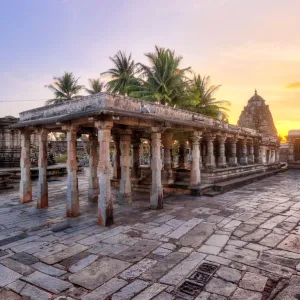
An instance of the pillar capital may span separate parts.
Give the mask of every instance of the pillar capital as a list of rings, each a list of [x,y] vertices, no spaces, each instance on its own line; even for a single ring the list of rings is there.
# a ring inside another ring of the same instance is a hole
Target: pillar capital
[[[108,129],[110,130],[113,126],[113,121],[111,120],[100,120],[95,122],[95,127],[98,129]]]
[[[216,138],[216,134],[214,133],[206,133],[202,136],[204,136],[205,140],[213,142]]]
[[[226,134],[219,135],[217,136],[217,140],[221,143],[225,143],[225,142],[227,138],[227,134],[225,133]]]

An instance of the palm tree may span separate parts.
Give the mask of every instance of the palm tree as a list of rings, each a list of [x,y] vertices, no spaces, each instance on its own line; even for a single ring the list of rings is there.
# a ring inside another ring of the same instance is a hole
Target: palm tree
[[[114,57],[110,57],[110,60],[114,63],[114,67],[105,72],[100,75],[110,75],[112,78],[106,85],[108,91],[114,94],[127,95],[129,93],[131,86],[137,84],[137,78],[135,78],[136,70],[136,65],[130,54],[127,56],[125,52],[119,51]]]
[[[139,64],[142,75],[142,78],[145,78],[141,85],[136,87],[131,93],[131,96],[137,97],[151,101],[156,101],[162,104],[177,105],[182,106],[186,99],[188,87],[188,80],[185,74],[190,71],[190,67],[182,69],[179,68],[182,60],[182,56],[176,56],[174,51],[156,46],[155,47],[155,52],[145,54],[149,61],[150,66],[143,64]]]
[[[194,75],[194,77],[191,81],[190,96],[189,95],[190,100],[189,107],[187,107],[189,110],[215,118],[215,119],[221,116],[221,120],[225,121],[228,120],[228,113],[229,111],[228,106],[230,106],[230,102],[225,100],[218,100],[214,97],[214,93],[219,89],[221,85],[215,85],[209,86],[210,78],[209,76],[205,76],[201,77],[201,75]]]
[[[46,101],[46,105],[55,104],[63,102],[63,101],[71,99],[75,97],[78,97],[78,92],[84,87],[83,85],[79,85],[78,82],[79,78],[75,78],[72,72],[68,73],[69,72],[65,72],[61,77],[53,77],[54,81],[54,83],[49,85],[44,86],[48,88],[54,93],[55,98],[50,100]]]
[[[96,94],[102,92],[104,85],[105,84],[101,82],[100,79],[89,79],[89,81],[90,89],[86,88],[85,89],[88,94],[93,95],[91,94]]]

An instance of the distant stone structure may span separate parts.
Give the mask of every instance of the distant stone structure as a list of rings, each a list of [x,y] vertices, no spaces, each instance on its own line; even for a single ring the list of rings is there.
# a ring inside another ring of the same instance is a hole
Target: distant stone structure
[[[274,124],[272,115],[268,105],[266,105],[265,101],[262,97],[258,95],[255,89],[255,94],[248,100],[248,104],[244,108],[239,118],[238,122],[238,126],[253,129],[260,133],[261,133],[265,136],[277,136],[277,132],[276,128]]]
[[[288,166],[291,168],[300,168],[300,130],[291,130],[288,132],[288,136],[286,136],[286,138],[288,142],[288,154],[287,158]]]

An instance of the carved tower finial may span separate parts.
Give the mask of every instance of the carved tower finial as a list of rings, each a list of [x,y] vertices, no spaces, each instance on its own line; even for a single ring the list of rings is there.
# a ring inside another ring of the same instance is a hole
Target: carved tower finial
[[[257,95],[257,89],[255,89],[255,95]]]

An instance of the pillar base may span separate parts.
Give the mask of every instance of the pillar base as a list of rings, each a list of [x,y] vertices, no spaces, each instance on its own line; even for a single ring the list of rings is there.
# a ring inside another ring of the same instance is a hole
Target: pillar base
[[[229,164],[231,167],[235,167],[238,166],[237,159],[236,157],[230,157],[229,160]]]
[[[113,209],[106,208],[106,212],[102,212],[102,211],[99,207],[98,209],[98,220],[97,224],[101,226],[108,226],[113,225]]]
[[[248,158],[246,157],[242,157],[240,160],[240,164],[243,165],[248,165]]]
[[[159,193],[156,193],[152,195],[151,194],[150,201],[150,208],[153,209],[162,209],[163,207],[163,191],[162,187],[161,187],[158,192]]]
[[[119,194],[118,203],[121,205],[128,204],[132,202],[132,195],[131,193],[127,194],[120,194],[122,193]]]

